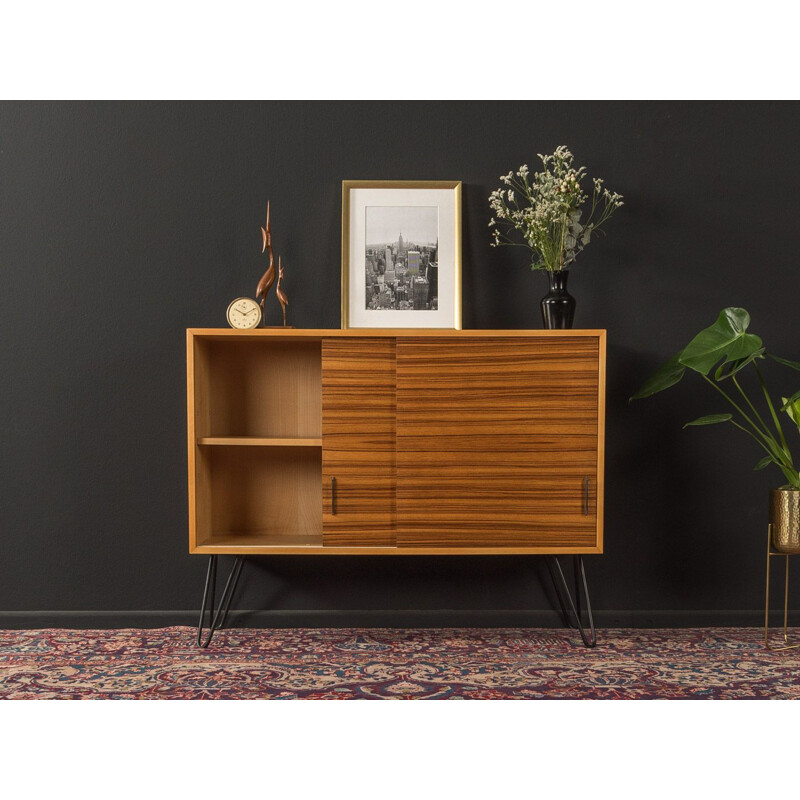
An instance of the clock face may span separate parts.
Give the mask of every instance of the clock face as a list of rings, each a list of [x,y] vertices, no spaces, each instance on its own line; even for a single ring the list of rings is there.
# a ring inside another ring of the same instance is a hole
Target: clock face
[[[261,310],[259,304],[253,299],[242,297],[232,301],[227,310],[227,320],[230,326],[235,329],[251,329],[257,327],[261,320]]]

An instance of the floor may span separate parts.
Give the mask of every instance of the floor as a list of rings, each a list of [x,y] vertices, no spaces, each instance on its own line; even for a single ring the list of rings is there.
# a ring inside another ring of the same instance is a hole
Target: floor
[[[658,699],[800,699],[800,649],[776,652],[764,648],[761,628],[670,629],[610,629],[598,631],[598,647],[586,650],[575,631],[556,629],[349,629],[231,629],[218,632],[207,650],[195,647],[196,630],[185,626],[157,629],[0,631],[0,699]],[[800,629],[793,629],[789,636],[800,636]]]

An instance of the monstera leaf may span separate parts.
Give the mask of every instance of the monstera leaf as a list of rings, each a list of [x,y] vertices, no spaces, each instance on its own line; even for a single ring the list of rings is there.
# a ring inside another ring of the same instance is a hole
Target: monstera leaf
[[[683,427],[708,425],[731,421],[734,416],[730,413],[722,413],[718,414],[708,415],[697,419],[684,425]]]
[[[696,372],[732,405],[737,414],[725,413],[708,415],[688,423],[684,427],[710,425],[729,422],[749,435],[766,453],[754,468],[760,470],[774,463],[783,474],[788,484],[800,490],[800,473],[797,469],[779,421],[778,414],[756,361],[767,357],[800,372],[800,362],[792,361],[767,354],[760,338],[746,332],[751,318],[745,309],[730,306],[722,311],[713,325],[697,334],[682,352],[672,358],[644,383],[630,400],[645,398],[676,384],[682,379],[687,369]],[[755,370],[775,429],[768,426],[735,376],[751,362]],[[785,412],[800,431],[800,390],[789,398],[783,398],[780,410]],[[720,384],[728,378],[732,378],[733,398]],[[716,365],[713,376],[708,375]],[[742,396],[740,401],[735,392]]]
[[[632,400],[645,398],[657,393],[678,383],[682,378],[685,372],[686,367],[678,362],[682,354],[678,353],[649,378],[630,399]]]
[[[722,361],[714,376],[715,380],[721,381],[734,375],[757,358],[763,358],[764,352],[761,339],[756,335],[745,333],[751,320],[748,312],[742,308],[730,307],[723,310],[714,324],[697,334],[682,352],[673,357],[648,379],[630,399],[643,399],[678,383],[683,378],[686,367],[706,376],[716,364]]]
[[[800,391],[797,391],[790,399],[782,398],[782,403],[781,410],[785,411],[799,429],[800,431]]]
[[[730,307],[723,310],[714,324],[702,331],[688,344],[679,357],[679,363],[703,375],[708,375],[709,371],[723,358],[726,363],[752,360],[763,352],[762,341],[758,336],[746,333],[750,320],[748,312],[741,308]]]
[[[770,354],[769,357],[775,361],[791,368],[795,370],[800,371],[800,363],[794,361],[781,358]]]
[[[714,378],[717,382],[732,377],[751,362],[758,358],[764,358],[765,348],[761,347],[746,358],[735,360],[727,359],[715,370]]]

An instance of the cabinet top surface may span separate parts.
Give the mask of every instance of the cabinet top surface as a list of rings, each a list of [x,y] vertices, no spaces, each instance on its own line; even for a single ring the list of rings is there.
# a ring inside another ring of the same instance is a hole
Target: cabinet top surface
[[[466,338],[473,337],[564,337],[580,336],[603,337],[607,331],[603,329],[581,329],[559,330],[526,329],[512,330],[507,329],[493,330],[477,329],[473,330],[435,329],[372,329],[368,328],[350,329],[308,329],[286,328],[265,328],[242,331],[226,328],[188,328],[187,336],[252,339],[265,338],[308,338],[317,339],[327,337],[389,337],[393,338],[432,337]]]

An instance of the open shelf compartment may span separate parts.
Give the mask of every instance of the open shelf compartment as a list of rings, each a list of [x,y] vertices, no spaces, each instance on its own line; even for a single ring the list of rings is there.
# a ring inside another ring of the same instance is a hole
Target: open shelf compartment
[[[255,440],[288,439],[287,444],[297,446],[296,440],[321,440],[321,344],[319,340],[221,339],[195,337],[194,357],[195,433],[199,444],[221,444],[224,438]],[[274,444],[269,441],[235,442],[231,444]]]
[[[322,518],[321,451],[315,448],[285,447],[258,448],[242,446],[198,448],[197,465],[198,489],[196,503],[197,537],[196,546],[293,546],[322,544]]]

